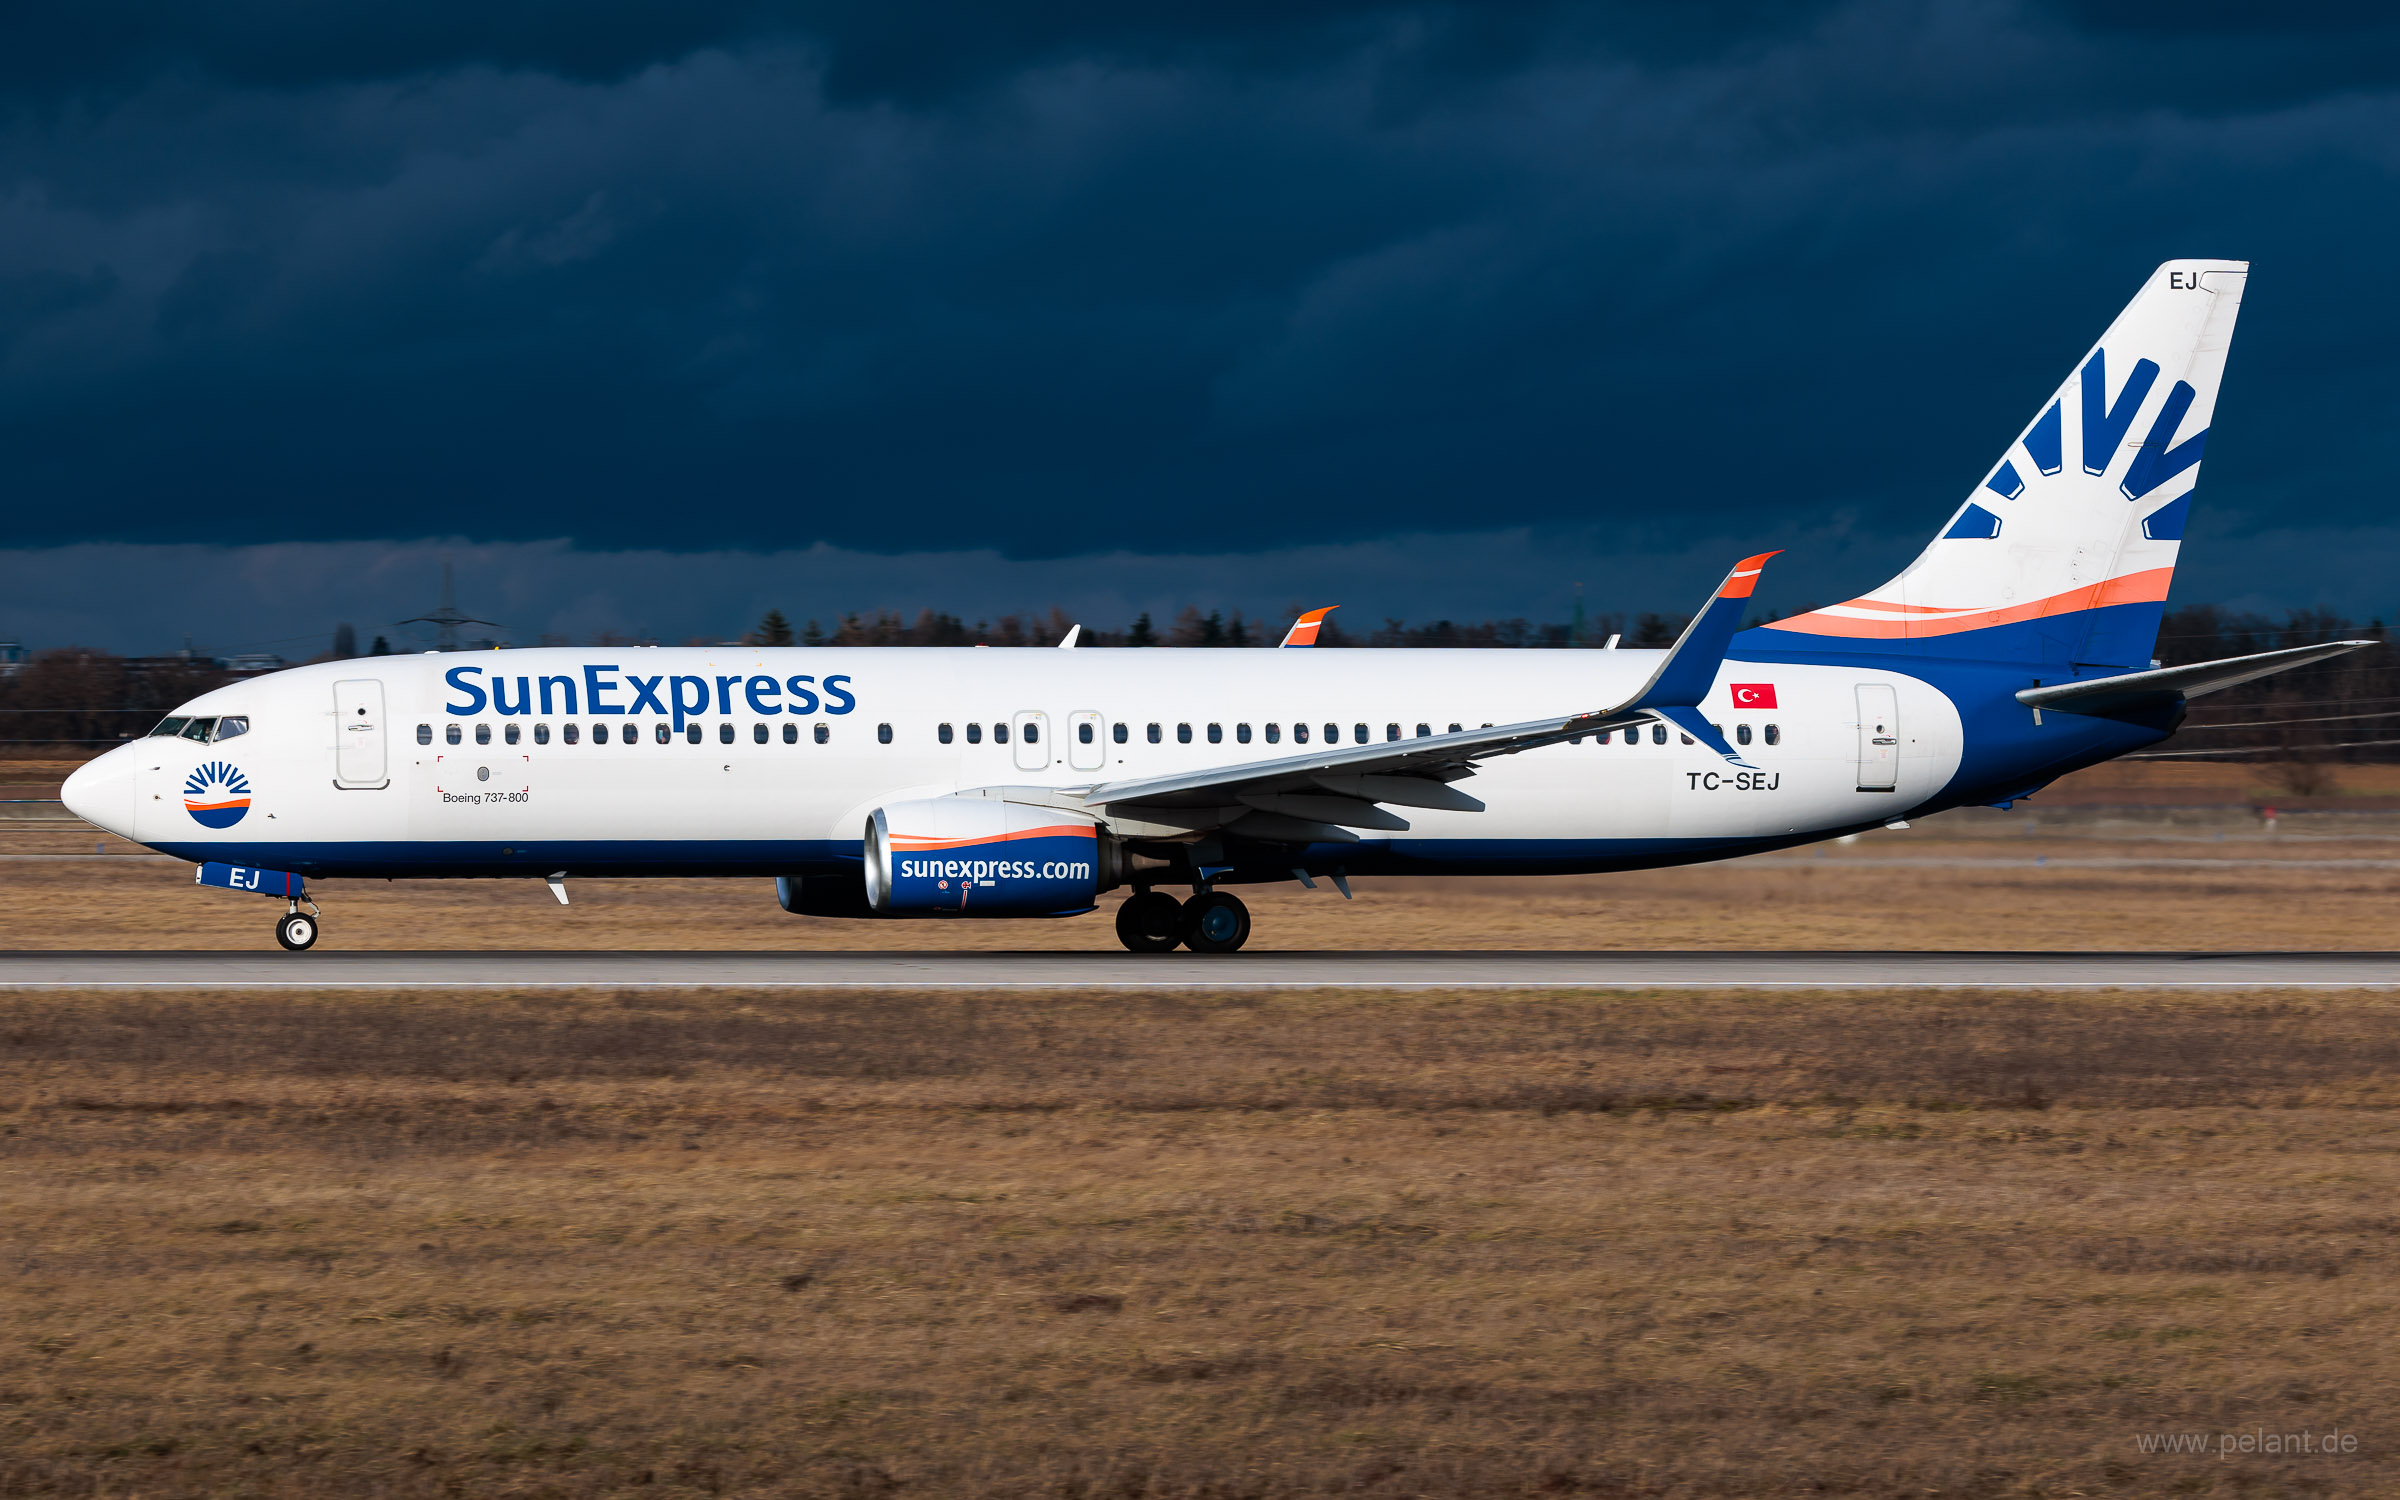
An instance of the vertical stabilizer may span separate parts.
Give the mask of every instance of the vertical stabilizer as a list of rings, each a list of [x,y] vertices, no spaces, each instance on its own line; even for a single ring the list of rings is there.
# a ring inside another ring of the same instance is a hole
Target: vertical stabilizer
[[[2049,666],[2145,666],[2154,647],[2248,270],[2246,261],[2180,260],[2161,265],[1921,555],[1900,576],[1856,599],[1777,622],[1761,646],[1902,652],[2028,662]]]

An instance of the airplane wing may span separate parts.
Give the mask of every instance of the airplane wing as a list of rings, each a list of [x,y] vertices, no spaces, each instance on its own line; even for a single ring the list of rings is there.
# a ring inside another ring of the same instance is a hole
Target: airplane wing
[[[1710,690],[1769,552],[1738,563],[1640,689],[1617,706],[1512,724],[1338,748],[1230,766],[1102,784],[1081,795],[1082,804],[1136,820],[1195,830],[1220,827],[1252,837],[1287,842],[1349,842],[1358,839],[1348,828],[1405,831],[1409,823],[1383,805],[1480,812],[1483,804],[1450,785],[1474,774],[1481,761],[1664,718],[1738,765],[1733,748],[1697,712],[1698,701]]]

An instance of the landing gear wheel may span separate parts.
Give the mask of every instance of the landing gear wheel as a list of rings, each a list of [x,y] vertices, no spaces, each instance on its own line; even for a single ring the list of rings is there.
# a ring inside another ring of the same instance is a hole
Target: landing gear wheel
[[[288,951],[302,951],[312,947],[319,934],[319,924],[313,916],[295,911],[277,920],[276,934],[279,944]]]
[[[1116,933],[1125,947],[1135,953],[1164,953],[1174,951],[1182,941],[1183,904],[1171,895],[1158,891],[1142,891],[1130,897],[1120,905],[1116,915]]]
[[[1209,892],[1184,904],[1182,941],[1193,953],[1230,954],[1243,946],[1251,932],[1251,920],[1245,905],[1229,893]]]

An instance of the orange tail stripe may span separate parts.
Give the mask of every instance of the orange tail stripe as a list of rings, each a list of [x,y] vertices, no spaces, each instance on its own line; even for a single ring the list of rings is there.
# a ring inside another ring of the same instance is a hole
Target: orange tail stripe
[[[2027,603],[1954,615],[1938,619],[1914,618],[1859,620],[1817,612],[1770,623],[1765,628],[1836,637],[1900,639],[1957,633],[2120,604],[2163,602],[2168,595],[2173,569],[2163,568],[2136,573]],[[1852,601],[1839,608],[1875,608],[1865,601]]]

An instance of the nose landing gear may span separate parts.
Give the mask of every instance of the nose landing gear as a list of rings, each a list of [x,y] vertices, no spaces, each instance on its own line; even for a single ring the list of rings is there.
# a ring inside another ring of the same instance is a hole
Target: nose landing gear
[[[277,921],[276,936],[280,945],[287,951],[303,951],[313,946],[319,934],[321,912],[311,902],[311,912],[303,914],[299,909],[300,903],[295,898],[286,914]]]

